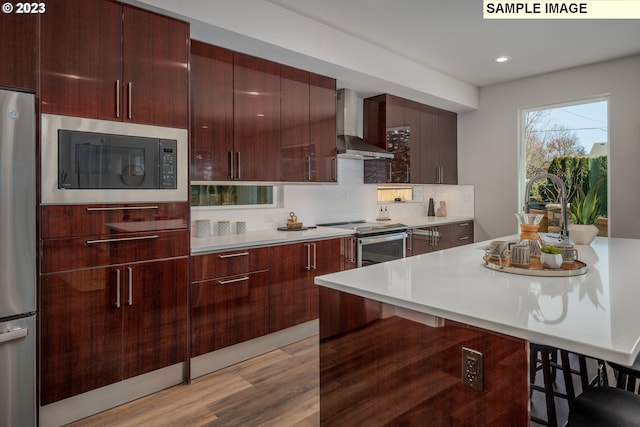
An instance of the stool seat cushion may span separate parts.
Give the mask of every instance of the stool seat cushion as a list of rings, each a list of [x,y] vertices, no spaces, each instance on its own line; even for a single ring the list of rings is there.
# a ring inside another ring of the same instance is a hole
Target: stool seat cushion
[[[622,389],[607,387],[595,387],[586,391],[577,397],[571,404],[570,409],[567,427],[617,427],[640,426],[640,396]]]

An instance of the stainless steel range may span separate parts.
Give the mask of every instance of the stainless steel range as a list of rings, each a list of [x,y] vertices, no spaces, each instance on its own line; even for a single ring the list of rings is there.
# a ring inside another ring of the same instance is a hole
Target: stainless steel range
[[[318,224],[318,226],[324,226],[355,230],[356,234],[352,245],[348,250],[348,256],[355,261],[358,267],[370,265],[406,257],[406,253],[407,225],[396,223],[389,224],[368,222],[363,220],[357,221],[322,224]]]

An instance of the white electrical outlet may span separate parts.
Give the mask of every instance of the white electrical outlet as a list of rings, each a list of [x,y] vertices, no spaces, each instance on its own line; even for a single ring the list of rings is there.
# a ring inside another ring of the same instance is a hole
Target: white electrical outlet
[[[483,353],[464,347],[462,349],[462,383],[463,385],[478,391],[484,391],[484,383]]]

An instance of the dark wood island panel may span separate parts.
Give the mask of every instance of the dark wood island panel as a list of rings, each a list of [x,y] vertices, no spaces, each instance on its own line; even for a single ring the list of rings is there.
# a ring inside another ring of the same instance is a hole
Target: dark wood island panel
[[[320,287],[320,417],[322,426],[346,425],[461,426],[528,426],[528,383],[526,374],[528,363],[527,341],[522,340],[439,318],[384,304],[349,294]],[[479,392],[461,385],[463,346],[484,354],[484,391]],[[345,328],[338,328],[336,323],[344,323]]]

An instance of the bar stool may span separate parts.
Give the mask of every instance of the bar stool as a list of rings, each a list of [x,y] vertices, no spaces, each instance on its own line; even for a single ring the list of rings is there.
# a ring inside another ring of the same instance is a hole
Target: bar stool
[[[635,369],[610,362],[606,362],[613,368],[616,378],[616,387],[594,387],[587,390],[577,397],[570,406],[567,427],[628,427],[640,425],[640,396],[638,396],[638,383],[640,383],[640,371]]]
[[[607,387],[594,387],[589,389],[577,397],[570,406],[568,421],[565,427],[631,427],[640,425],[640,396],[629,391],[617,388]]]
[[[530,395],[535,391],[543,392],[545,396],[547,420],[531,415],[531,421],[551,427],[558,427],[556,411],[555,397],[566,398],[568,402],[572,402],[575,398],[572,376],[568,352],[564,350],[560,350],[554,347],[535,343],[530,343]],[[555,374],[557,369],[561,370],[563,375],[566,393],[564,393],[554,390]],[[542,370],[543,380],[543,386],[535,385],[535,375],[538,370]],[[557,360],[558,351],[560,351],[560,362],[558,365]],[[540,354],[539,358],[536,356]]]

